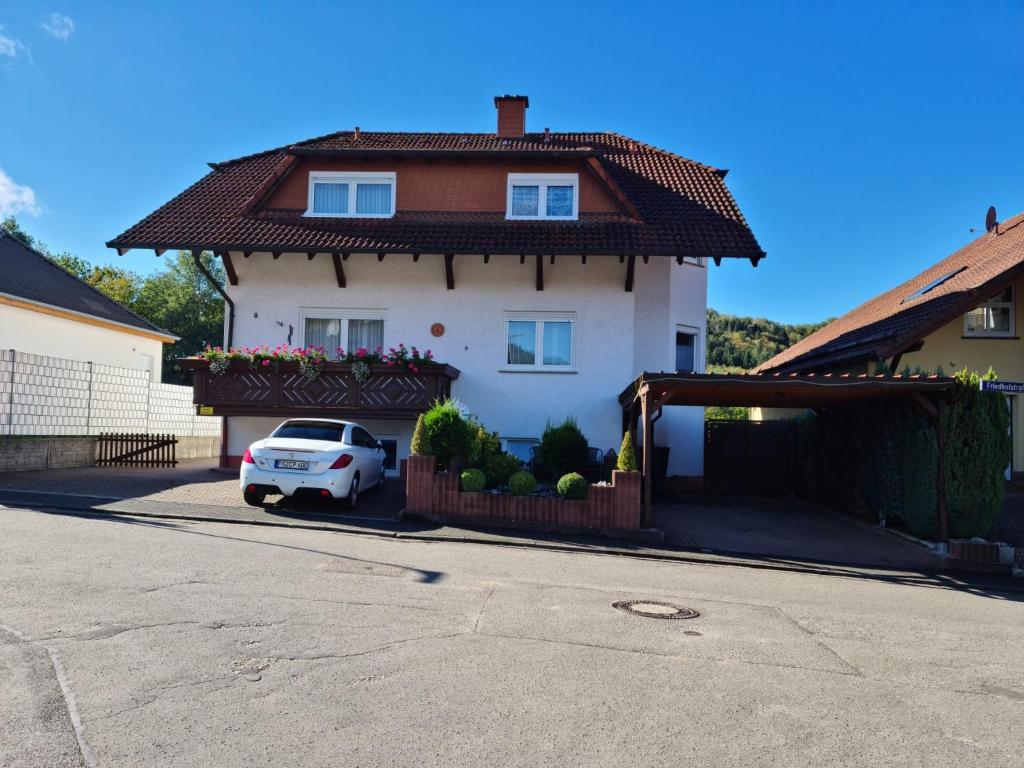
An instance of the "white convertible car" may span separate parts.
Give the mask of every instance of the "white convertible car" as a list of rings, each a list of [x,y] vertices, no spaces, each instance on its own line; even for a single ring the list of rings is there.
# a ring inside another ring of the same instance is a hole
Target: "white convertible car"
[[[246,503],[255,506],[261,505],[268,494],[305,495],[347,500],[349,507],[354,509],[360,492],[369,488],[383,487],[385,472],[385,452],[380,443],[364,428],[357,424],[340,420],[303,418],[288,420],[278,426],[270,436],[254,443],[244,452],[240,475],[240,485]]]

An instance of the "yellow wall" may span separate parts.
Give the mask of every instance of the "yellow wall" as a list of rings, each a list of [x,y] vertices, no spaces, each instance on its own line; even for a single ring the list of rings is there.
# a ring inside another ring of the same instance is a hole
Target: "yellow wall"
[[[1015,336],[1011,338],[964,338],[964,321],[962,315],[925,338],[921,351],[905,354],[899,364],[899,370],[920,368],[931,373],[940,368],[947,377],[966,367],[983,374],[992,366],[1001,381],[1024,382],[1024,341],[1019,337],[1024,330],[1024,277],[1017,279],[1014,284],[1015,314]],[[1015,472],[1024,472],[1024,396],[1013,396],[1013,468]]]

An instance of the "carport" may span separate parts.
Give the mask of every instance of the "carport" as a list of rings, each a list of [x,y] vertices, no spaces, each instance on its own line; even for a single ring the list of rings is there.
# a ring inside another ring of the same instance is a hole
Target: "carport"
[[[874,376],[841,374],[718,374],[643,372],[618,397],[623,410],[623,429],[630,432],[634,445],[640,445],[636,438],[642,422],[643,527],[650,527],[652,519],[652,498],[654,426],[666,406],[735,406],[772,408],[817,409],[874,399],[910,398],[926,412],[936,429],[938,446],[937,485],[939,490],[937,514],[941,541],[948,540],[948,521],[944,489],[945,473],[945,439],[937,405],[956,387],[955,379],[935,376]]]

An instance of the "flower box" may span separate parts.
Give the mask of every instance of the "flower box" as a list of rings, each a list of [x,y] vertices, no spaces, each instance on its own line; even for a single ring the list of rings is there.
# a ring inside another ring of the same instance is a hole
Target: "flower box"
[[[352,371],[353,363],[333,361],[325,362],[318,376],[312,380],[301,374],[299,361],[289,360],[254,365],[244,360],[232,360],[222,374],[211,372],[209,361],[199,358],[185,358],[178,361],[179,366],[193,373],[193,398],[198,412],[205,415],[288,416],[319,416],[341,418],[414,419],[435,401],[449,396],[452,381],[458,378],[460,372],[451,366],[435,362],[423,363],[415,371],[378,364],[371,364],[369,378],[360,382]]]

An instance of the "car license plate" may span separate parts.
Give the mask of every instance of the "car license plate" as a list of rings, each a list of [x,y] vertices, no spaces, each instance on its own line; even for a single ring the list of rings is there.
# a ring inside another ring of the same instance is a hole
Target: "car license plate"
[[[279,460],[275,460],[275,468],[301,470],[308,470],[310,462],[306,461],[277,459]]]

